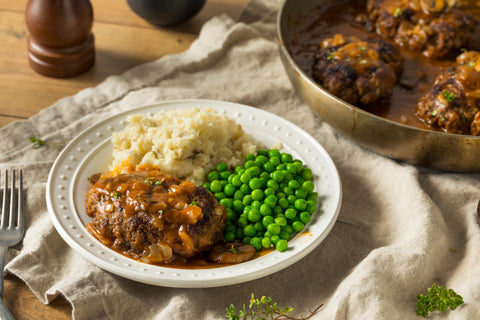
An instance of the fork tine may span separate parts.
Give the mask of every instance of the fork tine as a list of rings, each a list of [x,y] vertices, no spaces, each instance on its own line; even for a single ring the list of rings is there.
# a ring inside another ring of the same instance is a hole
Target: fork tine
[[[6,216],[7,215],[6,210],[7,212],[7,204],[8,184],[8,171],[6,170],[5,172],[3,192],[2,207],[0,223],[0,228],[4,228]]]
[[[17,219],[17,225],[20,230],[23,230],[23,224],[24,216],[23,218],[24,213],[23,212],[23,172],[20,168],[19,175],[19,182],[18,193],[18,197],[17,214],[18,212]]]
[[[12,170],[11,184],[10,195],[10,204],[8,228],[12,228],[15,227],[15,216],[16,212],[15,203],[15,179],[16,177],[15,170]]]

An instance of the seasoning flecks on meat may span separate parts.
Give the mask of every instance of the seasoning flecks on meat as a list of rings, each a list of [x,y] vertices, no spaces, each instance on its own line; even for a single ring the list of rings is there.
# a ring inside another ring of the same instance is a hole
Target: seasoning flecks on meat
[[[446,1],[404,0],[367,0],[367,14],[375,31],[380,35],[392,39],[400,46],[412,50],[422,52],[427,58],[438,58],[453,57],[459,54],[462,48],[473,50],[479,49],[479,38],[475,33],[476,19],[459,8],[449,6]]]
[[[130,257],[149,263],[169,262],[176,257],[190,258],[199,253],[209,250],[216,244],[223,240],[223,230],[225,225],[226,211],[206,189],[199,187],[188,181],[183,181],[170,175],[166,175],[152,168],[146,168],[127,174],[122,174],[111,177],[99,178],[91,187],[86,196],[85,204],[87,215],[93,218],[92,222],[87,225],[87,230],[104,244]]]
[[[434,129],[439,129],[449,133],[462,134],[480,135],[480,53],[475,51],[470,51],[462,54],[457,57],[457,65],[448,69],[439,75],[430,91],[424,96],[420,98],[416,110],[416,114],[425,124]]]
[[[347,37],[337,33],[333,38],[324,40],[315,56],[312,72],[313,79],[332,94],[354,105],[368,105],[380,99],[389,97],[392,93],[393,88],[402,69],[402,58],[394,45],[377,38],[369,38],[362,40],[353,36]]]

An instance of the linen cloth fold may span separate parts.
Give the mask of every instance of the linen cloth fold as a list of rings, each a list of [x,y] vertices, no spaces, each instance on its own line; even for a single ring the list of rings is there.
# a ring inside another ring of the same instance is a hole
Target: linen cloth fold
[[[313,114],[295,93],[281,65],[275,33],[276,16],[282,0],[252,0],[238,21],[222,16],[214,18],[205,24],[198,38],[187,51],[138,66],[119,76],[112,76],[96,87],[84,90],[73,96],[63,99],[26,121],[14,123],[0,130],[0,167],[5,168],[23,168],[26,190],[25,206],[27,230],[22,244],[10,250],[6,270],[22,279],[41,301],[47,304],[61,294],[73,305],[73,319],[224,319],[225,309],[232,303],[237,306],[247,304],[251,294],[271,296],[281,306],[292,306],[296,316],[305,316],[319,305],[323,305],[313,319],[419,319],[415,314],[416,295],[422,293],[436,281],[454,290],[464,298],[465,304],[443,315],[438,312],[429,315],[431,319],[479,319],[480,313],[480,232],[475,210],[479,199],[480,174],[462,174],[442,172],[414,166],[388,159],[363,149],[337,133],[327,124]],[[314,251],[300,261],[277,273],[246,283],[216,288],[186,289],[150,286],[125,279],[102,270],[84,259],[65,243],[52,225],[46,208],[45,189],[49,171],[59,151],[51,147],[32,149],[29,137],[36,136],[48,141],[68,140],[97,121],[128,109],[161,101],[186,98],[215,99],[241,103],[263,109],[283,117],[304,129],[321,143],[334,160],[342,180],[343,200],[339,217],[332,231]]]

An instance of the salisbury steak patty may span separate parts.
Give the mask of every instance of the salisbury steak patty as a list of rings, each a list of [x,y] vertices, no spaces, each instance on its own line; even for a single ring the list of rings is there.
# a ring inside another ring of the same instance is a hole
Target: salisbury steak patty
[[[86,201],[85,205],[87,214],[93,218],[93,222],[87,225],[87,230],[106,245],[131,257],[146,262],[169,262],[177,256],[188,258],[210,249],[217,243],[223,239],[223,230],[225,225],[226,211],[206,189],[199,187],[188,181],[183,181],[170,175],[166,175],[152,168],[138,170],[130,174],[122,174],[106,178],[98,178],[93,176],[91,181],[92,185],[86,196]]]
[[[337,33],[333,38],[324,40],[315,56],[315,60],[312,70],[312,76],[314,80],[327,90],[338,97],[354,105],[360,106],[370,104],[380,99],[390,96],[402,67],[402,58],[395,46],[378,38],[368,38],[364,40],[352,36],[348,37]]]
[[[442,73],[437,77],[433,86],[419,101],[416,110],[416,114],[425,124],[434,129],[439,129],[449,133],[462,134],[480,135],[480,53],[475,51],[470,51],[462,54],[457,57],[457,65],[453,66]]]
[[[475,33],[476,19],[457,7],[449,7],[444,1],[380,0],[367,0],[367,13],[372,25],[378,34],[394,40],[398,45],[414,51],[420,51],[428,58],[440,58],[456,56],[462,48],[473,49],[479,49],[479,38]]]

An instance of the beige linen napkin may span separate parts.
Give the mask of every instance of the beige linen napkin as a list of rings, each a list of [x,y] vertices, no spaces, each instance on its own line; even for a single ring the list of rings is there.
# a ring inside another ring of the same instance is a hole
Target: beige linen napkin
[[[23,279],[38,298],[47,304],[62,294],[72,305],[74,319],[222,319],[229,304],[241,305],[248,302],[250,294],[271,296],[282,306],[294,306],[297,315],[305,315],[320,304],[325,304],[313,319],[419,319],[415,314],[416,294],[422,293],[436,281],[453,289],[464,297],[465,304],[454,311],[443,315],[436,313],[429,318],[448,319],[477,319],[480,313],[480,232],[475,213],[480,194],[480,175],[446,173],[399,163],[372,153],[354,144],[335,132],[312,112],[295,94],[283,70],[278,54],[275,36],[275,18],[282,0],[253,0],[237,23],[225,16],[214,18],[205,25],[198,40],[184,53],[163,57],[156,61],[135,68],[120,76],[112,76],[98,86],[61,100],[27,121],[14,123],[0,131],[0,164],[2,168],[19,167],[24,169],[27,189],[26,204],[26,235],[22,244],[9,252],[7,271]],[[189,289],[158,287],[137,283],[106,272],[85,260],[65,243],[53,227],[46,209],[45,186],[50,168],[59,152],[50,147],[32,149],[28,138],[33,135],[52,142],[70,139],[95,122],[121,111],[160,101],[183,98],[205,98],[237,102],[260,108],[281,116],[302,127],[321,143],[331,155],[339,171],[343,185],[344,198],[339,218],[331,232],[317,249],[297,263],[275,274],[247,283],[217,288]]]

